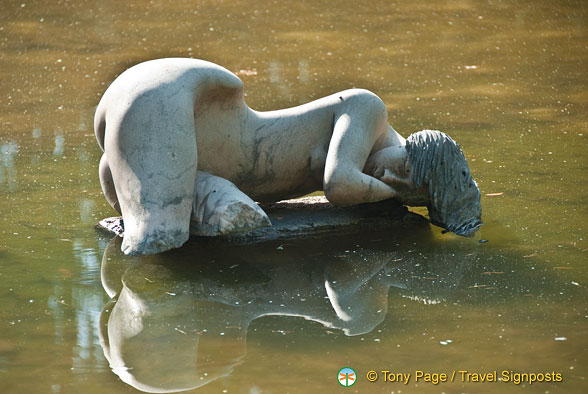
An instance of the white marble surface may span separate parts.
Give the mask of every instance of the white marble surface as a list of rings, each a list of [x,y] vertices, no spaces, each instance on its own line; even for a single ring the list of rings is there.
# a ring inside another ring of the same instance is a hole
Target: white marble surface
[[[388,124],[386,106],[374,93],[360,89],[346,90],[294,108],[265,112],[254,111],[245,104],[242,80],[224,68],[202,60],[171,58],[154,60],[139,64],[122,73],[106,91],[96,110],[95,121],[96,136],[104,154],[100,166],[101,183],[107,200],[124,217],[125,233],[121,249],[127,254],[153,254],[181,246],[189,237],[190,217],[196,217],[202,230],[221,233],[254,227],[263,222],[255,209],[245,211],[254,207],[240,196],[237,204],[229,201],[241,192],[257,202],[271,202],[300,196],[322,189],[330,203],[341,206],[375,202],[395,198],[407,204],[426,205],[429,200],[426,187],[416,188],[412,180],[411,167],[406,149],[406,140]],[[237,190],[226,195],[227,201],[220,199],[194,215],[194,208],[201,206],[202,197],[195,194],[198,170],[228,180]],[[252,220],[247,226],[243,221],[246,216]]]
[[[245,231],[250,231],[263,226],[271,226],[271,222],[267,215],[253,200],[238,189],[235,185],[223,178],[218,177],[202,171],[198,171],[196,181],[191,220],[190,233],[194,235],[207,236],[225,235],[231,233]]]

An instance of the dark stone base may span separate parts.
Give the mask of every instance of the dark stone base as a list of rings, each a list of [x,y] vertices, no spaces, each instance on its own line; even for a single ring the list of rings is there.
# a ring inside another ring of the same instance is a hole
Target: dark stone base
[[[335,233],[347,234],[360,231],[375,231],[387,229],[394,227],[427,226],[429,222],[422,216],[409,211],[406,207],[394,200],[388,200],[382,202],[345,207],[336,207],[331,204],[323,197],[308,197],[300,199],[287,200],[261,206],[272,221],[272,226],[258,228],[254,230],[214,237],[215,239],[229,241],[233,243],[254,243],[282,239],[303,238]],[[122,237],[124,230],[124,224],[121,217],[112,217],[101,220],[96,227]]]

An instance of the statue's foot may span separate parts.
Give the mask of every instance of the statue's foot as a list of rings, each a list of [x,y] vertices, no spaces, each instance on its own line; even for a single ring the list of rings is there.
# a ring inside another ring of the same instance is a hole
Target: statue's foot
[[[199,171],[197,174],[190,232],[195,235],[210,236],[223,235],[235,232],[249,231],[264,226],[271,226],[270,220],[266,213],[249,197],[238,189],[235,185],[223,178]]]
[[[256,206],[238,201],[226,205],[222,210],[215,212],[207,218],[203,224],[196,221],[192,221],[190,229],[191,234],[195,235],[210,236],[223,235],[238,232],[250,231],[263,226],[271,226],[271,223],[265,212],[260,208]]]

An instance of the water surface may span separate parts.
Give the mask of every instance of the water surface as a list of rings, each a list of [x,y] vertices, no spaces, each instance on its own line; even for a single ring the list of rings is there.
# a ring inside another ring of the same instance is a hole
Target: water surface
[[[190,387],[203,383],[194,393],[302,393],[317,392],[402,393],[586,392],[587,341],[587,215],[588,45],[588,12],[582,1],[382,1],[358,2],[198,1],[56,2],[3,1],[0,14],[0,380],[5,393],[134,393],[137,389]],[[248,104],[254,109],[269,110],[295,105],[350,87],[369,88],[386,102],[391,125],[403,135],[428,127],[445,131],[462,145],[482,192],[484,226],[473,240],[444,234],[436,227],[421,229],[391,228],[391,232],[231,247],[213,242],[191,242],[186,248],[163,256],[131,259],[121,255],[111,237],[92,228],[100,218],[116,215],[102,197],[97,175],[100,152],[92,133],[93,111],[108,84],[126,68],[141,61],[164,56],[194,57],[216,62],[239,74],[245,84]],[[457,370],[562,373],[564,382],[527,384],[454,382],[438,384],[368,382],[364,375],[370,370],[412,373],[416,371],[447,373]],[[114,308],[110,297],[124,289],[124,294],[137,302],[145,316]],[[104,354],[118,346],[136,373],[110,367]],[[336,383],[337,370],[350,366],[360,375],[354,387],[344,388]]]

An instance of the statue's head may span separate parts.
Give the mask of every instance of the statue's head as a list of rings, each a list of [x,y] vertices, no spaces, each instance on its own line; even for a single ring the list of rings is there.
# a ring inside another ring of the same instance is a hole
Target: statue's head
[[[411,134],[406,141],[406,148],[408,155],[408,160],[412,167],[412,178],[416,188],[427,187],[429,198],[428,210],[431,222],[461,236],[472,236],[482,224],[481,217],[480,190],[471,176],[467,162],[463,153],[455,141],[447,135],[439,131],[433,130],[425,130]]]

